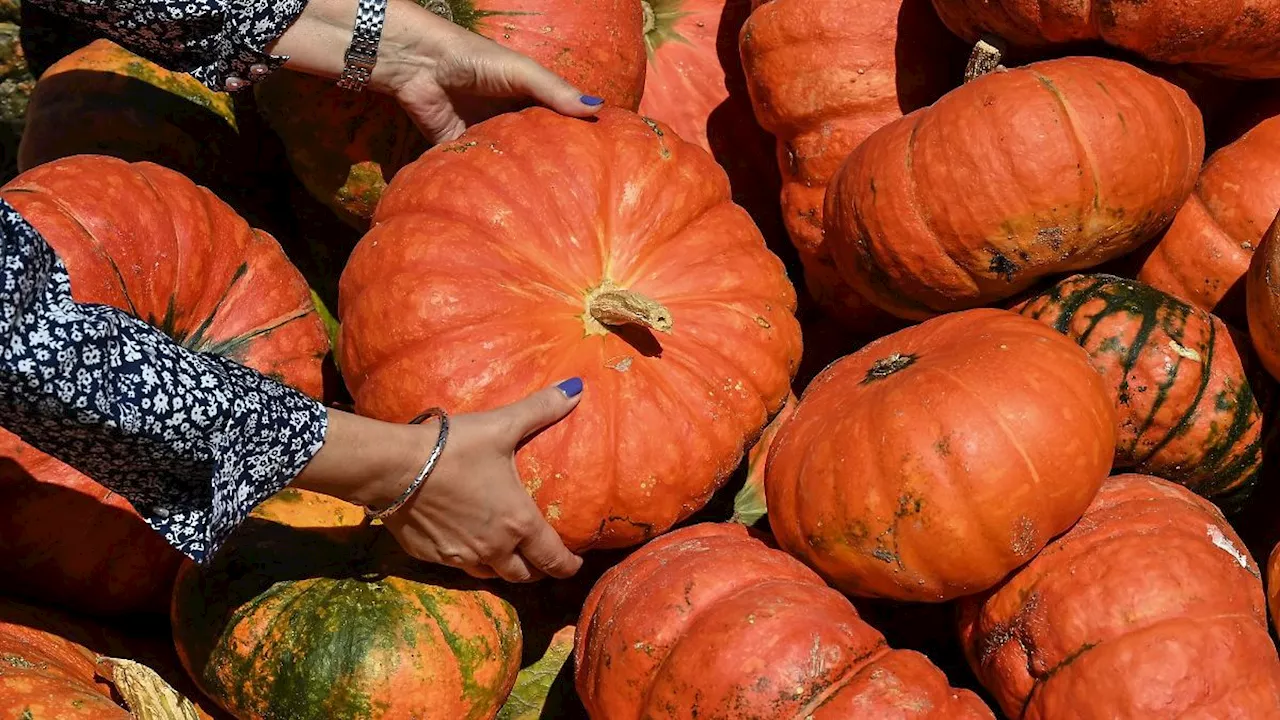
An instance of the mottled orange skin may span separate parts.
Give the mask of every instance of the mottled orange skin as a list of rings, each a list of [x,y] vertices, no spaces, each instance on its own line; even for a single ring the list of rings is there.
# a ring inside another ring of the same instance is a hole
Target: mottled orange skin
[[[926,0],[773,0],[759,4],[743,28],[739,47],[758,124],[777,138],[777,160],[783,176],[782,205],[784,221],[804,264],[807,289],[826,310],[858,333],[891,329],[892,321],[839,277],[824,238],[823,201],[828,182],[851,151],[876,130],[931,102],[961,82],[966,49],[942,26]]]
[[[1204,135],[1199,111],[1179,88],[1119,61],[1076,57],[1044,62],[981,77],[946,95],[934,105],[881,129],[854,151],[830,183],[826,203],[826,238],[842,276],[870,301],[900,317],[914,319],[992,303],[1012,296],[1046,275],[1095,266],[1131,251],[1167,226],[1192,189],[1203,157]]]
[[[1156,242],[1138,272],[1138,279],[1232,322],[1244,319],[1243,284],[1251,258],[1280,207],[1280,114],[1267,117],[1229,145],[1215,152],[1205,163],[1190,197],[1179,211],[1167,232]]]
[[[63,463],[21,442],[17,437],[0,428],[0,507],[4,507],[5,519],[0,525],[0,574],[9,593],[97,615],[112,615],[139,612],[164,613],[175,574],[183,556],[143,522],[129,502]]]
[[[1101,41],[1158,62],[1173,64],[1192,64],[1219,75],[1240,78],[1280,78],[1280,47],[1273,41],[1280,33],[1280,3],[1275,0],[1254,0],[1231,2],[1160,0],[1153,2],[1130,2],[1118,0],[932,0],[936,10],[948,27],[971,44],[987,33],[998,36],[1015,48],[1045,52],[1091,41]]]
[[[1150,476],[1128,474],[1109,478],[1079,522],[993,592],[961,602],[960,633],[972,668],[1009,717],[1024,720],[1172,720],[1179,717],[1211,720],[1273,720],[1280,716],[1280,662],[1267,632],[1266,607],[1259,570],[1242,542],[1215,507],[1184,488]]]
[[[592,717],[613,720],[737,720],[743,718],[811,718],[815,720],[846,720],[850,718],[962,720],[994,717],[972,692],[950,688],[944,675],[919,653],[889,649],[882,635],[860,619],[852,604],[796,560],[754,538],[742,526],[700,524],[658,538],[607,572],[590,592],[580,617],[575,652],[577,690]]]
[[[395,99],[378,93],[354,94],[335,87],[332,81],[300,73],[281,70],[259,85],[256,94],[269,123],[282,139],[292,168],[309,192],[351,226],[365,230],[390,179],[430,146]],[[646,80],[641,0],[475,0],[471,2],[449,2],[452,6],[472,5],[466,12],[475,14],[473,24],[460,17],[455,19],[467,28],[534,59],[586,92],[603,98],[610,106],[637,109]]]
[[[321,361],[329,346],[325,331],[312,306],[308,287],[270,236],[251,227],[211,193],[170,170],[147,163],[131,164],[102,156],[76,156],[31,169],[0,188],[0,195],[22,213],[53,247],[68,269],[75,300],[116,306],[156,326],[190,349],[224,355],[317,397],[322,390]],[[111,613],[162,610],[179,558],[136,514],[127,502],[71,468],[32,449],[6,433],[0,453],[0,489],[9,519],[0,533],[0,571],[25,594],[93,613]]]
[[[1280,215],[1276,215],[1253,257],[1247,273],[1246,291],[1248,328],[1253,347],[1266,370],[1275,378],[1280,378]]]
[[[631,546],[658,534],[704,505],[785,400],[801,349],[793,289],[746,212],[730,202],[728,179],[705,151],[676,137],[665,125],[609,108],[593,121],[576,120],[536,107],[483,122],[456,141],[434,149],[399,174],[381,202],[373,228],[354,251],[340,282],[341,367],[360,414],[401,422],[436,404],[460,413],[496,408],[571,376],[583,377],[587,389],[572,415],[531,439],[516,455],[522,480],[552,525],[572,548]],[[632,325],[609,330],[586,315],[589,293],[607,281],[663,304],[675,324],[667,334]]]
[[[1078,519],[1109,471],[1116,442],[1116,418],[1108,388],[1078,346],[1039,322],[1002,310],[978,309],[943,316],[885,337],[834,364],[810,384],[793,416],[781,429],[769,457],[765,484],[771,528],[782,548],[799,557],[848,595],[928,602],[944,601],[990,588]]]
[[[61,636],[21,622],[14,622],[10,611],[27,609],[4,600],[0,605],[0,718],[19,720],[131,720],[134,716],[111,700],[111,687],[95,678],[96,656],[84,647]]]
[[[102,38],[59,60],[43,73],[29,103],[26,127],[19,146],[18,168],[24,171],[57,159],[79,154],[104,154],[130,161],[153,161],[197,178],[202,182],[218,182],[237,139],[237,124],[231,96],[213,92],[185,73],[170,72]]]

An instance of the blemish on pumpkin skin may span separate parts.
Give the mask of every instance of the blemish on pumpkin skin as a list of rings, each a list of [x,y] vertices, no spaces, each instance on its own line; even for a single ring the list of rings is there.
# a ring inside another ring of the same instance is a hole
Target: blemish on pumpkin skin
[[[1037,533],[1034,523],[1025,516],[1021,516],[1017,521],[1011,545],[1012,552],[1019,557],[1030,555],[1036,550],[1037,542]]]

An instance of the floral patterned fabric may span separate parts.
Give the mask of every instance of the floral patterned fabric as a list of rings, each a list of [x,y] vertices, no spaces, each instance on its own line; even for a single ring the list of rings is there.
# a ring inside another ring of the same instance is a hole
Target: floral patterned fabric
[[[187,351],[154,328],[112,307],[74,303],[66,269],[39,233],[9,205],[0,200],[0,424],[39,449],[66,462],[129,500],[147,522],[173,545],[196,561],[205,561],[255,505],[290,482],[320,449],[327,429],[327,410],[308,397],[224,358]],[[303,7],[303,0],[193,1],[25,0],[85,21],[121,44],[172,69],[188,72],[217,90],[229,75],[249,80],[248,66],[259,62],[275,68],[286,59],[265,55],[261,49],[291,24]]]

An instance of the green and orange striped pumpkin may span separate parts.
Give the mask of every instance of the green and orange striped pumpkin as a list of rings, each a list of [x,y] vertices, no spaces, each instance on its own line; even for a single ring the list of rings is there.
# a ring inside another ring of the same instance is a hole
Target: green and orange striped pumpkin
[[[1120,426],[1115,465],[1177,482],[1231,509],[1243,499],[1256,482],[1263,451],[1262,414],[1231,331],[1216,317],[1177,298],[1137,281],[1101,274],[1072,276],[1025,302],[1020,311],[1059,330],[1085,348],[1094,367],[1106,378],[1115,398]]]
[[[262,504],[207,567],[186,563],[179,573],[172,604],[172,628],[181,662],[203,691],[239,720],[287,719],[292,720],[405,720],[430,717],[463,720],[493,719],[510,692],[520,668],[522,637],[514,608],[459,572],[434,571],[405,557],[382,527],[362,525],[359,509],[328,497],[289,489]]]

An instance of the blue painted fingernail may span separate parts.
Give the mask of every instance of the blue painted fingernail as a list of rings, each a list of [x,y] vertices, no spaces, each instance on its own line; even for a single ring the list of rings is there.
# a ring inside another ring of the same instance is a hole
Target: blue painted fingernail
[[[582,95],[579,100],[585,105],[595,107],[604,103],[604,99],[602,98],[590,95]]]
[[[575,377],[566,380],[560,383],[556,386],[560,391],[564,393],[567,398],[574,398],[582,392],[584,385],[581,378]]]

